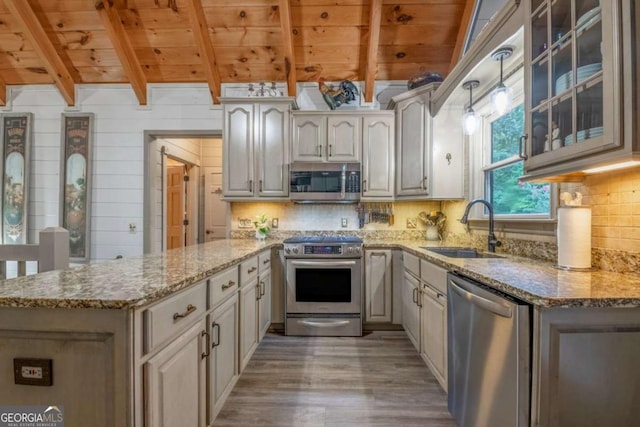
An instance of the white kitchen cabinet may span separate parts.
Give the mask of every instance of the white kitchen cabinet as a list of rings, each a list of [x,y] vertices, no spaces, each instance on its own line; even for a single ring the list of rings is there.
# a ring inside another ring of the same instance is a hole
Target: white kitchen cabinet
[[[204,318],[190,327],[181,335],[147,361],[144,366],[145,378],[146,415],[145,426],[205,426],[206,408],[206,359],[208,352],[206,339],[206,324]]]
[[[390,323],[392,320],[392,251],[387,249],[374,249],[365,251],[365,322],[386,322]]]
[[[562,0],[543,2],[539,0],[528,0],[523,2],[525,21],[525,118],[526,140],[524,168],[526,179],[538,179],[566,175],[568,179],[576,179],[570,175],[592,167],[632,159],[640,150],[636,123],[638,119],[637,38],[637,26],[640,20],[634,1]]]
[[[421,329],[421,356],[445,391],[447,391],[447,270],[421,258],[420,263],[420,274],[422,294]]]
[[[239,346],[240,372],[242,372],[256,349],[258,344],[258,301],[260,292],[257,281],[254,279],[246,284],[242,284],[239,294],[240,298],[240,339]]]
[[[317,162],[322,160],[323,153],[321,151],[326,144],[327,124],[327,117],[323,115],[313,114],[313,115],[297,112],[292,115],[293,130],[292,141],[292,160],[300,162],[308,161],[313,162]]]
[[[432,120],[431,179],[430,197],[436,199],[464,199],[464,165],[465,165],[463,132],[460,123],[461,110],[459,106],[444,105]]]
[[[293,129],[292,146],[292,160],[299,162],[360,162],[362,139],[362,115],[355,114],[345,114],[341,112],[311,113],[298,111],[292,114]]]
[[[271,270],[270,269],[260,272],[258,284],[260,293],[258,302],[259,324],[259,341],[261,341],[271,325],[272,318],[271,297],[271,290],[272,286],[271,275]]]
[[[211,424],[221,409],[224,402],[236,383],[239,374],[238,363],[238,338],[239,334],[238,323],[238,314],[239,306],[237,293],[233,293],[228,299],[212,311],[208,324],[210,328],[211,339],[210,362],[208,367],[209,377],[209,425]]]
[[[422,356],[432,372],[445,391],[447,391],[447,295],[435,290],[427,284],[423,282],[422,287],[423,298],[422,299],[421,332]]]
[[[386,199],[390,200],[394,197],[395,167],[395,118],[393,112],[388,112],[377,115],[367,115],[363,117],[362,158],[362,201],[370,200],[374,201]]]
[[[296,107],[294,99],[284,97],[249,103],[244,98],[220,98],[224,108],[223,139],[223,196],[232,200],[240,200],[258,198],[286,198],[288,194],[288,172],[290,141],[290,110]]]
[[[414,255],[405,252],[402,254],[404,271],[402,285],[402,325],[410,340],[418,352],[422,351],[420,342],[421,338],[420,332],[421,300],[420,271],[420,260]]]
[[[327,137],[326,160],[333,162],[360,162],[361,144],[362,116],[341,114],[339,115],[330,115],[327,119]]]
[[[402,315],[402,319],[404,330],[417,351],[420,351],[420,304],[421,292],[419,279],[414,276],[405,269],[402,291],[403,310]]]
[[[430,194],[429,168],[431,155],[431,131],[430,98],[431,94],[437,87],[436,82],[406,92],[393,98],[391,104],[396,114],[396,196],[400,197],[425,198]]]

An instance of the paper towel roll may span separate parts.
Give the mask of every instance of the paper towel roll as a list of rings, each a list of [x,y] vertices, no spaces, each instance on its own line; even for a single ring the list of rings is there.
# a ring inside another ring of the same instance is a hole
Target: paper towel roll
[[[570,268],[591,268],[591,209],[588,207],[560,207],[558,211],[557,240],[558,240],[558,266]]]

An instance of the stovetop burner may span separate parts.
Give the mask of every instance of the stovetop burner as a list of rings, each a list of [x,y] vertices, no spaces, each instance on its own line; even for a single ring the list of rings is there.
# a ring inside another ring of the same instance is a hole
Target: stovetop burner
[[[360,238],[352,236],[297,236],[295,237],[287,238],[282,242],[286,244],[290,243],[297,244],[295,243],[318,244],[334,244],[345,243],[360,244],[364,241]]]

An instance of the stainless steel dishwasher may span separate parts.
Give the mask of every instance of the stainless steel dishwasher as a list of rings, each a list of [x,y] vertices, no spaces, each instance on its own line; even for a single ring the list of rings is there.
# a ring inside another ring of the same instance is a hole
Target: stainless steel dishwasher
[[[460,427],[520,427],[529,425],[530,415],[530,356],[530,305],[459,275],[448,273],[448,408]]]

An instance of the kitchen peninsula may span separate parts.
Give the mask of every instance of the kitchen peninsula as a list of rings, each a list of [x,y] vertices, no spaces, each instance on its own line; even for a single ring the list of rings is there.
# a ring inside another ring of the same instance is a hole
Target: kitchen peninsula
[[[4,404],[58,404],[64,406],[69,425],[148,425],[148,378],[144,364],[157,362],[149,353],[160,344],[185,348],[194,344],[197,360],[202,360],[216,333],[200,333],[205,324],[204,314],[215,306],[214,278],[224,277],[230,292],[242,291],[227,275],[231,271],[241,283],[243,271],[238,272],[238,267],[280,247],[280,241],[273,239],[262,242],[240,239],[213,242],[157,254],[88,265],[0,282],[0,365],[0,401]],[[627,351],[614,361],[622,372],[590,372],[580,390],[587,394],[590,384],[601,386],[602,375],[611,376],[612,395],[620,395],[620,390],[628,392],[632,386],[614,382],[622,375],[637,379],[637,369],[626,370],[640,355],[640,277],[603,271],[573,272],[557,270],[549,264],[512,257],[485,259],[454,259],[424,251],[425,241],[365,241],[365,247],[388,248],[410,254],[449,270],[457,272],[534,305],[533,404],[554,411],[553,400],[564,395],[550,379],[561,369],[581,376],[590,359],[585,354],[566,352],[582,348],[592,339],[604,348],[615,346],[622,340]],[[15,384],[12,370],[15,358],[52,359],[53,384],[50,388]],[[152,341],[154,331],[147,330],[150,308],[161,314],[167,301],[180,301],[186,311],[164,310],[185,322],[186,332]],[[611,407],[630,407],[628,402],[609,402]],[[193,296],[203,299],[190,307],[185,303]],[[183,335],[192,330],[195,341],[184,340]],[[202,411],[199,425],[210,423]],[[580,360],[566,360],[572,356],[580,355]],[[538,417],[553,417],[543,411]]]

